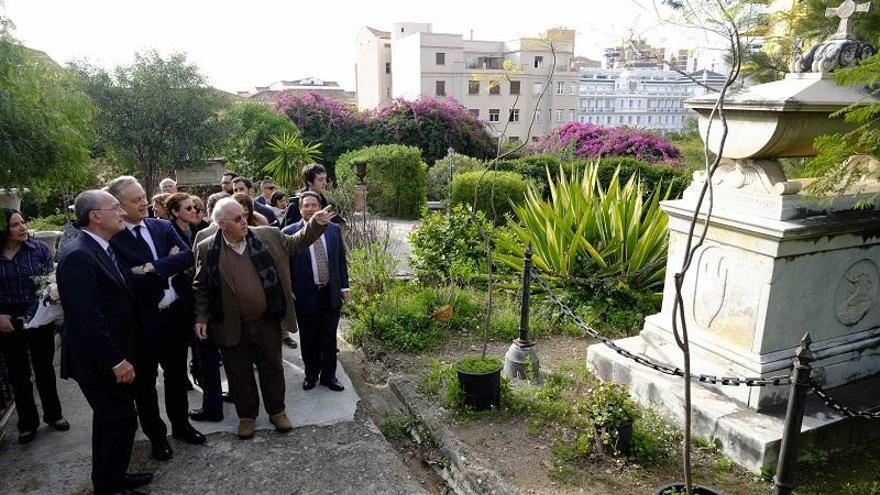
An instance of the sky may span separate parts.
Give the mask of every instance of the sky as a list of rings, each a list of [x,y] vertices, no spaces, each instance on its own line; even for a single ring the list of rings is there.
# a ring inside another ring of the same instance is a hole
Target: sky
[[[699,32],[686,33],[663,24],[651,0],[584,0],[568,2],[444,0],[439,2],[393,0],[355,1],[238,0],[1,0],[5,5],[5,13],[15,24],[14,36],[27,46],[43,51],[59,62],[86,59],[93,64],[108,68],[132,63],[134,52],[155,49],[165,55],[174,52],[185,52],[190,62],[196,64],[214,87],[233,92],[282,80],[293,80],[311,76],[339,82],[346,89],[355,90],[355,39],[362,25],[388,30],[394,22],[430,22],[437,33],[473,34],[478,40],[511,40],[526,36],[536,36],[548,28],[559,26],[577,30],[575,53],[599,60],[604,47],[616,45],[629,32],[645,36],[653,45],[683,48],[708,44]],[[661,18],[669,14],[661,8]]]

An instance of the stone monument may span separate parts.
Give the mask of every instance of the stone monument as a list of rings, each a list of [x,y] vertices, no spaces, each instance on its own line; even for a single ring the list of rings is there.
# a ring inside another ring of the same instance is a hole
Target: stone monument
[[[712,210],[705,241],[696,253],[684,281],[682,293],[690,339],[693,373],[741,377],[762,377],[788,375],[795,351],[805,333],[810,332],[816,357],[813,376],[825,389],[843,386],[880,374],[880,269],[880,200],[867,209],[855,210],[853,205],[880,192],[878,181],[858,183],[832,201],[809,197],[801,190],[811,181],[786,179],[779,158],[814,156],[813,141],[817,136],[851,129],[841,118],[829,119],[830,114],[854,103],[876,102],[866,88],[837,86],[829,72],[854,64],[875,53],[873,47],[853,38],[849,17],[870,7],[847,0],[838,8],[825,13],[841,17],[840,29],[793,64],[795,71],[782,80],[729,93],[723,102],[729,133],[722,149],[722,125],[715,109],[717,95],[689,99],[687,105],[698,112],[700,133],[711,150],[723,158],[712,178]],[[719,438],[727,455],[752,470],[775,464],[782,430],[781,410],[788,396],[788,386],[755,387],[694,384],[694,434]],[[674,275],[682,266],[689,227],[695,215],[697,199],[708,177],[698,172],[681,199],[662,203],[669,218],[669,250],[662,310],[646,319],[640,335],[617,341],[624,349],[681,367],[682,355],[673,334]],[[642,402],[655,404],[678,418],[683,418],[683,388],[681,379],[659,375],[599,344],[588,348],[588,364],[600,377],[628,384],[633,395]],[[818,407],[816,416],[804,418],[804,435],[829,450],[856,439],[880,434],[880,421],[869,431]],[[707,199],[698,214],[696,233],[704,229],[709,203]]]

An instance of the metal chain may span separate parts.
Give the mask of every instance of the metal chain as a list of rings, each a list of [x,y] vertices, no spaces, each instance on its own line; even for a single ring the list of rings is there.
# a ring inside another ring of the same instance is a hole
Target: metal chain
[[[838,412],[844,416],[869,419],[876,419],[880,418],[880,411],[867,410],[861,411],[850,408],[839,403],[836,399],[829,395],[827,391],[814,381],[811,381],[811,385],[815,391],[817,396],[821,398],[828,407]]]
[[[531,279],[536,280],[555,304],[580,328],[588,334],[616,352],[620,355],[637,363],[661,373],[673,376],[684,376],[684,371],[675,366],[657,362],[643,355],[633,353],[619,346],[610,339],[600,334],[594,329],[588,325],[555,295],[548,284],[533,269],[531,273]],[[764,378],[760,377],[743,378],[739,377],[720,377],[715,375],[699,374],[692,374],[692,380],[704,383],[734,386],[744,385],[748,387],[760,387],[770,385],[778,386],[791,384],[791,375],[781,375]]]

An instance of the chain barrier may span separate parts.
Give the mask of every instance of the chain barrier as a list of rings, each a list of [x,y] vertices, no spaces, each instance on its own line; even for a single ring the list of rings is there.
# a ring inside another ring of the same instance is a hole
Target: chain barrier
[[[619,346],[610,339],[600,334],[594,329],[588,325],[555,295],[551,288],[533,268],[530,278],[538,283],[551,299],[560,309],[569,318],[581,329],[620,355],[637,363],[661,373],[673,376],[684,377],[684,371],[676,366],[655,361],[643,355],[634,353]],[[758,377],[743,378],[739,377],[727,377],[703,374],[692,374],[692,380],[702,383],[730,386],[744,385],[748,387],[761,387],[771,385],[778,386],[791,384],[791,375],[781,375],[764,378]]]
[[[841,404],[838,400],[833,397],[817,383],[815,381],[811,381],[811,385],[817,396],[823,400],[826,406],[844,416],[849,417],[869,419],[876,419],[880,418],[880,411],[876,411],[876,407],[868,410],[860,411]]]

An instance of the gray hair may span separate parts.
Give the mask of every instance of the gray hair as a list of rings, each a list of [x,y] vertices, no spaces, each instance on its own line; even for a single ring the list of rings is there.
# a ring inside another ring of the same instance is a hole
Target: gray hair
[[[101,190],[92,189],[81,192],[75,199],[74,204],[75,217],[79,228],[87,227],[90,222],[90,212],[101,208]]]
[[[213,211],[216,204],[220,199],[227,198],[231,197],[231,195],[225,192],[219,192],[210,195],[207,199],[205,206],[208,211]]]
[[[132,184],[140,184],[134,176],[124,175],[114,179],[107,184],[103,190],[109,193],[121,202],[123,200],[122,195],[122,191],[124,190]]]
[[[172,184],[176,186],[176,181],[170,178],[165,178],[161,180],[159,184],[160,188],[167,184]]]
[[[238,202],[234,198],[230,197],[225,197],[217,201],[212,210],[211,217],[213,222],[218,225],[221,218],[222,210],[228,205],[234,204],[240,206]]]

